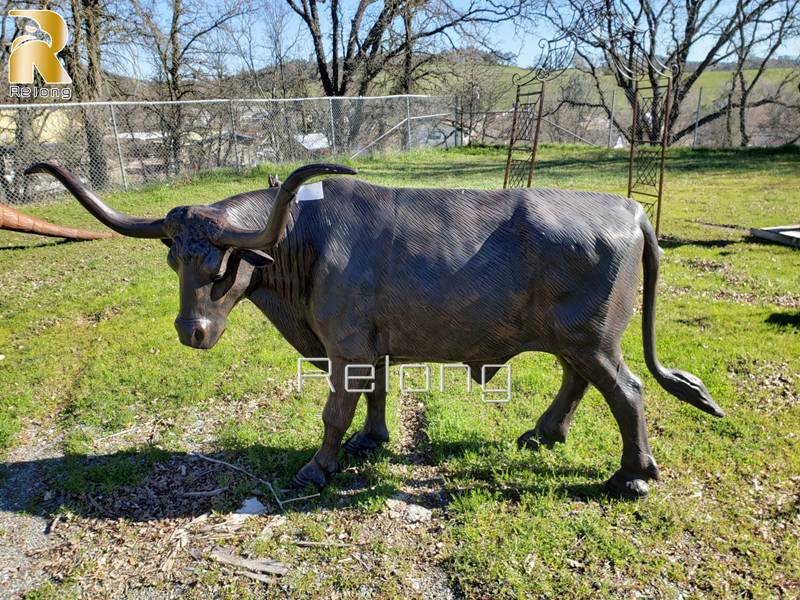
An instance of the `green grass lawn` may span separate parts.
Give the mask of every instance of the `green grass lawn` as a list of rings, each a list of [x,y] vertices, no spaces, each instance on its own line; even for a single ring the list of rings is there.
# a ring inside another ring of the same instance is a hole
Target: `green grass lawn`
[[[676,151],[670,152],[662,226],[664,255],[657,316],[658,350],[663,364],[698,374],[728,416],[719,421],[683,404],[660,389],[643,365],[639,313],[622,339],[628,365],[645,381],[645,406],[651,442],[663,476],[643,502],[617,502],[603,497],[601,483],[617,469],[621,451],[618,429],[603,399],[593,389],[580,406],[567,444],[535,453],[516,450],[515,437],[532,427],[557,390],[561,371],[551,356],[526,354],[513,359],[513,400],[507,405],[484,404],[477,389],[469,393],[457,386],[413,396],[425,415],[421,446],[441,480],[446,502],[436,513],[436,526],[418,539],[436,550],[425,560],[414,548],[382,539],[371,543],[376,569],[368,573],[353,562],[336,564],[337,549],[313,549],[288,555],[312,568],[286,577],[295,596],[353,595],[366,585],[379,597],[425,596],[407,583],[412,566],[429,559],[441,567],[454,593],[473,598],[521,597],[773,597],[800,596],[800,251],[754,241],[748,228],[800,222],[800,153],[795,149]],[[172,323],[178,308],[177,278],[165,263],[166,249],[157,242],[120,238],[87,243],[66,243],[4,232],[0,234],[0,355],[0,444],[8,454],[55,439],[64,457],[51,484],[65,497],[63,510],[77,510],[85,493],[110,494],[137,485],[154,467],[191,449],[200,426],[208,445],[283,487],[320,441],[324,383],[299,391],[287,385],[294,375],[296,353],[250,304],[242,303],[231,315],[227,333],[212,351],[200,352],[179,345]],[[315,540],[345,532],[353,539],[368,529],[403,482],[395,466],[400,443],[396,435],[389,447],[364,464],[349,461],[320,498],[288,511],[289,526]],[[364,180],[387,185],[496,188],[502,184],[504,153],[502,149],[466,148],[379,157],[352,162]],[[156,216],[178,204],[209,203],[241,191],[265,187],[267,172],[289,173],[291,165],[241,174],[221,173],[133,192],[109,194],[106,200],[118,209]],[[540,186],[624,192],[627,154],[606,150],[544,145],[535,178]],[[120,444],[106,461],[87,463],[97,439],[156,423],[160,433],[157,443],[142,439]],[[101,227],[72,200],[29,208],[29,212],[66,225]],[[75,580],[98,565],[79,560],[67,577],[39,589],[40,595],[74,593]],[[240,542],[254,555],[276,556],[280,542],[254,535]],[[232,589],[221,574],[210,569],[202,583],[229,594],[248,593],[247,583]],[[393,385],[389,400],[389,429],[398,430],[398,405],[407,402]],[[220,509],[232,506],[250,490],[237,488]],[[233,408],[253,405],[244,419]],[[345,495],[359,481],[364,490]]]

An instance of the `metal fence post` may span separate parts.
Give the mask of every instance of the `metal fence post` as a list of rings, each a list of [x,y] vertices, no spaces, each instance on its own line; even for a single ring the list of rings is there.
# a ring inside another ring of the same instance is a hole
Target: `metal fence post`
[[[610,113],[608,125],[608,132],[607,147],[611,149],[612,143],[612,136],[614,120],[615,112],[615,107],[616,89],[612,91],[612,95]]]
[[[459,132],[458,128],[459,118],[459,97],[456,95],[454,98],[453,129],[454,143],[454,147],[458,146],[459,138],[458,140]]]
[[[701,107],[703,89],[701,86],[699,89],[697,104],[695,114],[695,121],[693,134],[692,149],[695,149],[697,144],[699,122],[699,118]]]
[[[237,171],[241,169],[239,155],[238,143],[235,125],[234,108],[234,102],[232,99],[229,103],[229,114],[230,118],[231,138],[234,150],[234,153]]]
[[[638,105],[638,80],[634,80],[633,86],[632,103],[632,123],[630,135],[630,146],[628,162],[628,174],[627,197],[631,198],[634,184],[633,179],[633,167],[636,148],[637,135],[639,127]]]
[[[125,190],[128,191],[128,182],[121,147],[115,114],[114,105],[110,104],[110,109],[115,141],[118,157],[119,165],[124,187]]]
[[[667,81],[667,85],[663,122],[663,128],[661,142],[661,150],[659,168],[658,193],[657,200],[655,232],[657,239],[660,233],[660,225],[662,209],[664,179],[666,150],[669,145],[669,130],[671,106],[672,94],[672,81],[671,77]]]
[[[411,150],[411,118],[410,103],[410,99],[407,95],[405,99],[406,101],[406,150]]]
[[[331,143],[333,154],[336,154],[337,151],[336,146],[336,141],[335,122],[333,104],[333,98],[329,98],[329,113],[330,121],[331,139]]]

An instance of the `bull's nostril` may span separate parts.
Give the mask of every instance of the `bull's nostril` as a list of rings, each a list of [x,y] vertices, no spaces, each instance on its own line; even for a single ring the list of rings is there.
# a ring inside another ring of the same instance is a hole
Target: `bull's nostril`
[[[185,319],[178,317],[175,321],[175,326],[178,333],[180,341],[184,344],[196,348],[207,348],[213,345],[214,337],[212,325],[209,320],[202,318],[195,318]]]

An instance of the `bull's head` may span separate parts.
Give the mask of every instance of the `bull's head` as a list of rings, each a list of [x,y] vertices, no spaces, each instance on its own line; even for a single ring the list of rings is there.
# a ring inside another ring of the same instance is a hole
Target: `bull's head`
[[[274,198],[266,225],[260,230],[243,229],[230,223],[225,212],[213,206],[183,206],[174,208],[163,219],[148,219],[126,215],[109,207],[65,169],[48,163],[37,163],[27,169],[25,174],[46,172],[57,178],[88,211],[104,224],[121,235],[140,238],[160,239],[170,248],[167,260],[171,268],[178,273],[180,284],[180,308],[175,324],[181,343],[196,348],[206,349],[214,346],[224,331],[228,314],[238,301],[244,297],[252,282],[255,269],[267,267],[274,261],[267,252],[283,239],[297,189],[311,177],[336,174],[355,174],[354,170],[343,166],[319,164],[305,166],[294,171],[270,198]]]

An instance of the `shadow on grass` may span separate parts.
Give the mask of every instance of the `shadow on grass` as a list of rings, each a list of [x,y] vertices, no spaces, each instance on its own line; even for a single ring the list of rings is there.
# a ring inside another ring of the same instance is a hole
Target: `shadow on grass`
[[[723,247],[735,244],[739,244],[748,241],[744,237],[740,239],[688,239],[671,236],[663,236],[659,241],[659,246],[665,249],[670,249],[688,246],[704,247],[709,248]]]
[[[511,501],[516,501],[524,494],[543,495],[562,494],[573,497],[599,500],[604,494],[599,474],[594,468],[542,465],[525,452],[514,456],[509,464],[527,480],[542,481],[517,485],[508,481],[508,471],[500,481],[493,470],[471,467],[448,469],[447,476],[468,483],[453,488],[435,471],[429,476],[405,481],[401,492],[396,479],[386,477],[380,464],[420,464],[418,453],[398,454],[382,448],[372,459],[357,460],[347,457],[342,462],[343,470],[334,476],[322,493],[307,500],[295,501],[298,497],[310,494],[315,490],[298,491],[290,487],[291,476],[313,455],[315,448],[289,448],[256,444],[238,450],[205,455],[239,466],[254,477],[225,465],[208,461],[196,454],[163,450],[148,446],[102,455],[72,455],[6,463],[1,466],[0,511],[28,513],[49,519],[66,511],[89,518],[143,522],[182,517],[196,517],[211,511],[233,512],[246,497],[256,495],[274,510],[277,506],[265,481],[272,483],[286,510],[308,512],[379,503],[399,494],[405,501],[431,507],[442,506],[469,489],[487,489]],[[457,459],[469,453],[477,453],[487,459],[502,449],[491,444],[470,441],[439,445],[435,449],[435,456]],[[422,464],[437,465],[438,461],[428,458]]]
[[[0,246],[0,251],[22,250],[45,247],[56,246],[73,243],[79,243],[88,240],[57,239],[59,240],[50,240],[38,243],[20,244],[4,246]]]
[[[769,315],[765,322],[771,325],[773,325],[779,328],[792,328],[796,330],[800,330],[800,312],[793,313],[789,312],[777,312]]]
[[[587,500],[597,500],[606,496],[603,480],[610,475],[592,467],[567,463],[545,464],[539,459],[539,452],[548,452],[548,450],[523,450],[517,453],[508,454],[506,444],[485,442],[478,440],[465,440],[454,442],[433,444],[430,449],[434,464],[446,461],[452,466],[448,466],[448,477],[454,481],[465,481],[465,485],[456,485],[456,489],[451,491],[451,495],[481,490],[511,502],[517,502],[523,495],[546,496],[558,495]],[[470,456],[478,460],[462,460]]]
[[[662,248],[669,249],[690,246],[710,248],[720,248],[732,245],[745,243],[763,246],[771,246],[783,248],[788,247],[779,245],[773,242],[747,234],[738,238],[716,239],[691,239],[681,238],[670,235],[662,236],[659,240],[659,244]]]

